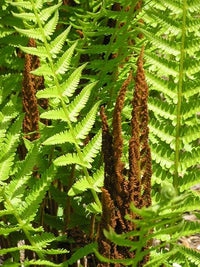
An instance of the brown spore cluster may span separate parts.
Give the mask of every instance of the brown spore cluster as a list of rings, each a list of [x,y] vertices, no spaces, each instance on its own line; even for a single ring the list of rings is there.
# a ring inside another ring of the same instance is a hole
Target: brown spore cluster
[[[44,78],[41,76],[36,76],[30,73],[34,70],[37,69],[40,65],[40,61],[38,57],[26,53],[25,58],[25,62],[23,76],[23,86],[22,90],[23,102],[23,109],[25,113],[25,116],[23,122],[23,132],[28,135],[25,136],[25,137],[31,141],[35,140],[39,138],[39,116],[38,104],[45,110],[48,106],[48,100],[46,99],[41,99],[38,103],[36,97],[36,92],[44,88]],[[28,46],[31,47],[36,47],[36,45],[35,40],[31,38],[29,41]],[[27,134],[32,132],[34,132],[35,133],[29,135]],[[43,122],[47,124],[46,120]]]
[[[132,72],[130,72],[128,77],[121,87],[115,106],[113,114],[113,128],[112,133],[110,133],[104,108],[101,109],[102,127],[102,147],[105,165],[104,186],[102,189],[102,214],[98,241],[100,253],[104,256],[111,259],[119,259],[134,258],[135,252],[125,247],[115,245],[104,236],[103,229],[108,230],[111,226],[116,233],[120,234],[128,232],[132,230],[137,230],[137,227],[130,221],[124,218],[126,214],[130,214],[134,219],[141,219],[135,214],[131,213],[130,206],[131,202],[138,208],[147,207],[151,205],[151,177],[152,173],[151,166],[151,155],[148,140],[148,135],[149,131],[148,126],[148,111],[147,107],[148,93],[148,87],[145,78],[143,66],[143,47],[137,63],[137,72],[135,80],[135,87],[132,105],[133,106],[131,124],[131,136],[129,144],[129,166],[128,179],[123,175],[124,171],[124,164],[121,159],[122,155],[123,142],[121,124],[121,114],[125,99],[126,90],[132,80]],[[97,267],[110,266],[122,266],[119,264],[99,263]],[[142,267],[144,263],[148,261],[148,255],[137,265]]]

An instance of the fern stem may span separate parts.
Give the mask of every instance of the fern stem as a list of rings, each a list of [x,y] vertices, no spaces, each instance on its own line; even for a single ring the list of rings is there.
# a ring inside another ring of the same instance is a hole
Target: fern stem
[[[69,115],[65,104],[64,99],[61,92],[61,87],[57,77],[50,51],[49,45],[46,38],[42,25],[33,0],[31,0],[31,5],[32,3],[34,13],[43,38],[44,45],[48,56],[48,60],[51,68],[55,83],[56,86],[60,97],[62,107],[65,114],[70,131],[74,140],[75,147],[78,155],[82,163],[84,163],[84,160],[74,132],[72,125],[70,121]],[[101,203],[97,194],[95,190],[91,188],[91,192],[95,201],[97,205],[101,208]],[[88,171],[86,167],[82,166],[82,168],[88,182],[90,183],[90,177]]]
[[[32,238],[30,233],[29,232],[26,228],[26,222],[21,219],[16,210],[13,206],[9,199],[7,197],[5,193],[4,192],[3,196],[6,203],[7,203],[8,209],[12,210],[12,214],[13,214],[19,224],[19,225],[23,231],[26,237],[30,243],[32,247],[37,248],[39,250],[40,250],[40,249]],[[45,260],[45,258],[41,251],[37,251],[36,252],[38,256],[41,260]]]
[[[176,127],[176,133],[175,152],[175,160],[174,164],[175,168],[173,183],[174,189],[175,187],[176,192],[178,192],[179,178],[179,172],[178,167],[179,169],[180,149],[180,138],[181,118],[181,114],[182,94],[182,89],[184,77],[184,65],[185,49],[185,45],[186,25],[186,17],[187,7],[186,9],[187,4],[187,0],[183,0],[183,11],[182,30],[182,35],[180,51],[180,62],[179,73],[178,94],[177,113],[176,118],[177,122]]]

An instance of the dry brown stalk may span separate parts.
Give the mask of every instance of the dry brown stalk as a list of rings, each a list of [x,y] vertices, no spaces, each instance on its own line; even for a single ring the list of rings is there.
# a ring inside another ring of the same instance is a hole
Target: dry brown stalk
[[[34,75],[30,73],[34,68],[36,66],[36,62],[35,57],[29,54],[25,54],[25,63],[23,77],[23,87],[22,91],[23,95],[23,107],[25,112],[25,116],[23,122],[23,131],[24,133],[28,133],[36,131],[37,132],[31,135],[27,135],[26,138],[30,140],[34,140],[39,138],[39,134],[38,132],[39,128],[38,124],[39,118],[39,113],[37,104],[37,100],[35,95],[36,91],[35,84],[35,80]],[[28,45],[30,47],[35,47],[35,41],[31,38]]]
[[[123,84],[118,97],[116,103],[113,115],[113,130],[112,135],[110,134],[107,119],[104,113],[104,109],[103,106],[101,110],[102,124],[102,135],[103,139],[102,144],[102,148],[104,156],[105,168],[104,186],[102,189],[102,216],[100,224],[100,229],[98,241],[99,245],[99,250],[102,255],[111,259],[116,259],[128,257],[133,257],[134,254],[130,252],[127,248],[123,247],[119,247],[109,241],[105,237],[103,233],[103,229],[108,230],[110,226],[118,233],[126,232],[129,228],[130,223],[124,219],[124,215],[128,213],[126,207],[130,208],[129,207],[126,202],[128,199],[128,193],[127,189],[128,183],[124,177],[123,174],[124,165],[121,160],[122,155],[122,151],[123,141],[121,134],[121,114],[125,98],[125,94],[128,86],[131,81],[132,76],[132,72],[130,72],[129,76]],[[105,264],[99,263],[98,267],[106,266],[110,266],[110,264]],[[118,263],[113,266],[120,266]]]
[[[139,58],[137,64],[137,73],[135,83],[135,88],[133,101],[132,103],[133,107],[131,124],[132,126],[132,136],[130,140],[129,147],[129,182],[130,187],[129,189],[132,195],[130,200],[134,201],[134,205],[139,208],[143,206],[147,207],[151,205],[151,200],[150,196],[151,192],[151,177],[152,173],[151,164],[151,157],[150,148],[148,142],[148,132],[149,134],[148,123],[149,118],[148,115],[147,103],[148,97],[148,88],[147,84],[145,80],[145,76],[143,66],[143,55],[144,47],[143,47]],[[138,194],[135,193],[135,186],[140,193]]]
[[[145,78],[143,66],[143,54],[144,48],[142,48],[137,64],[137,72],[135,82],[135,89],[132,103],[133,107],[131,123],[132,131],[131,138],[129,144],[129,176],[127,181],[123,175],[124,164],[121,160],[123,143],[121,124],[121,114],[125,98],[126,90],[132,79],[132,71],[129,76],[122,86],[118,96],[113,114],[113,132],[110,134],[106,116],[104,113],[104,108],[101,109],[102,127],[102,137],[103,135],[102,147],[105,165],[104,187],[102,189],[102,216],[100,224],[100,228],[98,241],[100,253],[104,256],[111,259],[119,259],[134,258],[134,251],[130,252],[127,247],[117,246],[105,238],[103,233],[103,229],[107,230],[111,227],[119,234],[128,232],[137,229],[133,223],[124,218],[126,214],[130,214],[134,218],[141,219],[135,214],[131,213],[130,206],[132,201],[137,208],[147,207],[151,205],[151,177],[152,173],[151,166],[151,157],[150,148],[148,142],[148,132],[149,134],[148,123],[149,118],[147,106],[148,92],[148,87]],[[119,264],[99,263],[97,267],[110,266],[120,266]],[[143,266],[148,260],[148,254],[137,266]],[[133,238],[131,240],[137,240]],[[142,249],[147,248],[147,246]]]
[[[36,97],[36,92],[44,88],[44,81],[43,77],[36,76],[30,73],[34,70],[40,66],[40,61],[38,57],[26,53],[25,58],[25,62],[23,76],[23,87],[22,91],[23,99],[23,107],[25,114],[25,116],[23,122],[23,131],[26,135],[31,132],[36,132],[34,133],[26,136],[26,138],[32,141],[38,139],[40,135],[39,134],[38,132],[39,128],[39,116],[38,103]],[[48,100],[46,99],[41,99],[39,102],[40,106],[45,109],[48,107]],[[35,43],[34,39],[30,38],[28,45],[30,47],[36,47],[36,43]],[[44,121],[45,124],[49,123],[46,121]]]

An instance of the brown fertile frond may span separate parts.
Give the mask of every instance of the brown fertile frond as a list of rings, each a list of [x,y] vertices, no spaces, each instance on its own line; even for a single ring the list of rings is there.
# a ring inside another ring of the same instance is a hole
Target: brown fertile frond
[[[116,103],[113,114],[113,130],[112,135],[110,134],[106,116],[105,116],[103,107],[101,108],[102,128],[102,148],[104,156],[105,167],[104,178],[104,186],[102,189],[102,215],[100,224],[100,228],[98,241],[100,253],[106,257],[113,259],[118,258],[133,257],[135,252],[129,252],[128,248],[120,247],[117,246],[106,239],[103,233],[103,228],[108,230],[111,226],[118,234],[132,230],[132,223],[124,219],[124,215],[128,214],[130,204],[129,199],[128,185],[128,181],[123,177],[123,173],[124,165],[121,160],[122,154],[123,141],[122,137],[121,120],[121,114],[125,99],[126,90],[132,78],[132,72],[131,70],[128,77],[121,87]],[[111,265],[106,265],[98,264],[98,267],[105,266],[109,266]],[[116,264],[111,266],[121,266]]]
[[[119,234],[138,229],[132,222],[125,219],[125,214],[130,214],[134,218],[141,219],[135,214],[131,214],[130,205],[132,201],[137,208],[148,207],[151,203],[150,195],[151,191],[151,177],[152,173],[151,166],[151,155],[148,140],[148,120],[149,120],[147,107],[148,91],[148,87],[145,80],[145,76],[143,66],[143,54],[144,48],[142,48],[140,56],[137,63],[137,72],[135,82],[135,89],[132,103],[133,107],[131,123],[132,129],[132,135],[129,144],[129,181],[124,178],[123,173],[124,165],[121,160],[123,144],[121,122],[121,114],[124,103],[126,90],[132,78],[132,71],[129,76],[122,86],[117,99],[113,114],[113,131],[111,136],[106,117],[104,113],[104,108],[101,109],[103,141],[103,149],[105,168],[104,186],[102,190],[102,213],[98,243],[101,254],[111,259],[130,258],[134,258],[135,252],[131,251],[126,247],[118,246],[106,239],[103,233],[103,229],[108,229],[111,227]],[[138,266],[141,266],[149,260],[149,254],[142,259]],[[105,265],[99,264],[98,267],[105,266],[119,266],[117,265]],[[148,244],[142,248],[145,250],[148,248]],[[132,240],[138,240],[133,237]]]
[[[111,242],[105,238],[104,234],[103,233],[103,229],[109,230],[109,227],[115,228],[116,223],[115,220],[115,207],[113,202],[107,189],[102,188],[102,218],[100,224],[100,230],[98,239],[99,247],[99,251],[104,257],[111,258]],[[99,264],[98,263],[98,267],[105,266],[110,266],[110,264],[105,265]]]
[[[117,208],[116,213],[116,217],[117,223],[116,232],[121,233],[124,231],[131,230],[131,224],[124,220],[124,216],[128,213],[130,202],[129,203],[128,181],[124,178],[123,174],[124,168],[124,164],[121,160],[123,148],[122,130],[121,125],[121,114],[125,100],[125,96],[127,88],[131,81],[132,77],[132,72],[131,70],[127,79],[126,79],[121,88],[117,99],[113,114],[113,139],[114,161],[114,175],[113,182],[110,193],[115,204]]]
[[[102,105],[101,109],[101,113],[102,127],[102,151],[104,156],[105,168],[104,187],[110,191],[110,190],[112,187],[112,180],[111,180],[114,173],[114,161],[113,144],[113,140],[112,136],[109,131],[108,123],[107,122],[107,118],[104,112],[104,108]]]
[[[26,138],[32,141],[38,139],[39,137],[39,132],[38,134],[39,126],[39,113],[37,100],[35,95],[37,91],[43,89],[44,87],[44,78],[31,74],[31,72],[40,66],[40,62],[38,57],[26,53],[25,58],[25,62],[23,76],[23,81],[22,85],[23,85],[22,91],[23,99],[23,107],[25,114],[25,116],[23,122],[23,132],[27,134],[31,132],[36,132],[34,133],[26,136]],[[48,106],[48,100],[42,98],[39,102],[42,108],[46,109]],[[35,40],[31,38],[29,41],[28,46],[31,47],[36,47],[36,45]],[[44,123],[48,124],[47,123],[46,120]]]
[[[124,165],[121,161],[123,146],[122,132],[121,125],[121,114],[123,107],[127,88],[131,80],[132,76],[132,72],[131,70],[127,79],[126,79],[121,88],[118,96],[116,102],[113,114],[113,124],[112,122],[113,128],[113,143],[114,157],[115,173],[117,177],[116,178],[116,182],[119,186],[116,185],[116,189],[118,194],[120,191],[121,183],[123,180],[123,174]]]
[[[131,196],[131,201],[133,201],[135,206],[139,208],[143,206],[149,206],[151,203],[150,192],[151,194],[151,177],[152,173],[151,166],[151,157],[150,148],[148,142],[148,132],[149,134],[148,123],[149,118],[148,115],[147,103],[148,97],[148,88],[147,84],[145,80],[145,76],[143,66],[143,55],[144,47],[143,47],[139,58],[137,64],[137,70],[133,103],[132,101],[133,108],[131,124],[132,126],[132,136],[130,140],[129,147],[129,176]]]
[[[143,66],[143,57],[144,47],[143,47],[137,63],[137,72],[135,80],[135,89],[132,104],[133,108],[131,121],[132,133],[129,145],[129,178],[127,181],[123,175],[124,169],[124,163],[121,161],[123,148],[123,143],[121,121],[121,114],[123,107],[127,88],[132,78],[132,71],[129,76],[122,86],[117,98],[113,114],[113,119],[112,123],[113,129],[112,134],[110,134],[107,119],[104,113],[104,108],[101,109],[102,127],[102,149],[104,157],[105,166],[104,179],[104,186],[102,190],[102,214],[98,241],[100,253],[104,256],[111,259],[117,259],[134,258],[136,251],[131,251],[126,247],[118,246],[106,239],[103,233],[103,229],[108,229],[112,227],[116,233],[120,234],[135,230],[139,230],[132,222],[125,219],[125,215],[130,214],[133,218],[142,219],[136,214],[131,214],[130,205],[132,201],[137,208],[147,207],[151,205],[151,177],[152,173],[151,164],[151,154],[148,142],[148,132],[149,134],[148,123],[149,118],[147,106],[148,92],[148,87],[145,78]],[[143,266],[149,259],[149,255],[146,255],[137,266]],[[110,266],[121,266],[117,264],[105,264],[99,263],[97,267]],[[141,8],[142,0],[139,0],[134,11]],[[148,249],[149,243],[143,246],[143,250]],[[137,237],[132,237],[131,240],[137,241]],[[142,38],[141,34],[138,38]]]
[[[38,122],[39,120],[39,113],[37,104],[37,100],[35,96],[35,85],[34,76],[30,73],[33,69],[33,56],[26,53],[25,58],[25,63],[23,75],[23,87],[22,91],[23,95],[23,108],[25,112],[25,116],[23,122],[23,132],[26,133],[34,132],[39,130]],[[25,136],[27,139],[34,140],[39,138],[39,133],[33,133],[35,134]],[[28,46],[35,46],[35,43],[33,39],[30,39]]]
[[[102,214],[103,220],[101,221],[102,227],[101,229],[104,229],[109,230],[109,227],[115,228],[116,224],[115,217],[115,207],[110,195],[108,191],[104,188],[102,188]]]

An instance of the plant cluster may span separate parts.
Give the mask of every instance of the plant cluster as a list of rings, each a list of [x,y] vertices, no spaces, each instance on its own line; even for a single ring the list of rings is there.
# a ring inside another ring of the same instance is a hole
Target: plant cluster
[[[171,266],[178,264],[182,266],[200,266],[200,253],[176,242],[182,237],[198,233],[200,228],[199,221],[193,222],[185,219],[185,213],[193,214],[200,220],[198,211],[200,200],[199,192],[190,188],[200,182],[199,160],[200,156],[199,138],[200,122],[199,114],[200,94],[198,80],[200,76],[199,30],[200,26],[199,19],[200,4],[198,0],[131,0],[94,0],[18,0],[14,1],[2,0],[0,6],[0,145],[2,151],[0,158],[0,258],[2,266]]]

